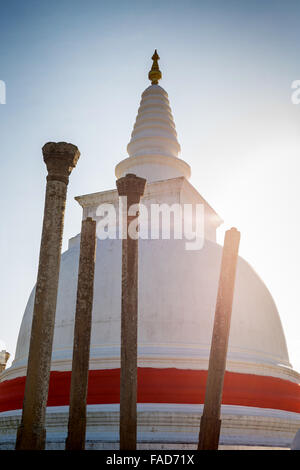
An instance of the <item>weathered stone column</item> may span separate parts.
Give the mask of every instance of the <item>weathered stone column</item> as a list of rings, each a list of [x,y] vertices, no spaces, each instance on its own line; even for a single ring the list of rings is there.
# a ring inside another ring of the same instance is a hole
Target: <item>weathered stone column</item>
[[[122,294],[121,317],[121,366],[120,399],[120,450],[136,450],[137,418],[136,404],[137,398],[137,326],[138,304],[138,239],[130,237],[128,230],[130,223],[136,218],[138,214],[129,216],[128,211],[133,204],[138,204],[145,188],[146,180],[130,173],[116,181],[119,196],[127,196],[127,213],[124,220],[126,237],[122,241]]]
[[[6,366],[6,364],[11,354],[4,350],[3,350],[1,351],[0,352],[0,373],[5,370]]]
[[[46,436],[45,423],[45,414],[47,401],[55,317],[59,274],[63,227],[67,188],[70,174],[77,162],[80,155],[77,147],[71,144],[62,142],[58,143],[50,142],[43,146],[43,155],[48,171],[44,215],[36,289],[31,334],[23,408],[22,419],[17,435],[16,449],[26,449],[39,450],[44,449]]]
[[[230,230],[226,231],[224,243],[220,276],[211,347],[210,354],[204,406],[200,427],[198,450],[217,450],[218,448],[221,424],[220,414],[223,390],[223,386],[226,363],[231,317],[237,263],[240,234],[235,228],[231,228]]]
[[[66,450],[85,450],[86,422],[86,404],[88,385],[91,328],[92,324],[92,316],[96,246],[96,221],[89,217],[82,221],[80,248],[79,270],[78,274],[77,297],[75,323],[71,382],[69,415],[68,430],[68,436],[66,442]]]

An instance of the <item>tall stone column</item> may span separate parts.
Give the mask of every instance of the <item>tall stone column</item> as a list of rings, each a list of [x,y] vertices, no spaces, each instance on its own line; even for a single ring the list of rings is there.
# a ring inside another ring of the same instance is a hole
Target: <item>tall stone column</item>
[[[68,436],[66,442],[66,450],[85,450],[86,422],[86,404],[88,385],[91,328],[92,324],[92,316],[96,246],[96,221],[89,217],[82,221],[80,248],[79,270],[78,274],[77,297],[75,323],[71,382],[69,415],[68,430]]]
[[[23,406],[22,420],[17,435],[16,449],[23,450],[41,450],[45,448],[46,431],[45,426],[45,415],[47,402],[55,318],[58,284],[60,264],[64,217],[67,188],[71,171],[76,166],[80,153],[77,147],[71,144],[62,142],[58,143],[50,142],[43,146],[43,156],[48,171],[43,225],[34,306],[25,390]]]
[[[122,241],[122,290],[121,313],[121,361],[120,396],[120,450],[136,450],[137,422],[137,412],[136,408],[137,394],[137,326],[138,304],[138,239],[130,236],[128,230],[129,226],[139,214],[129,216],[128,211],[133,204],[138,204],[145,188],[146,180],[130,173],[116,181],[119,196],[127,196],[127,212],[124,219],[126,237]]]
[[[227,353],[233,300],[240,234],[235,228],[231,228],[230,230],[226,231],[224,243],[219,283],[210,355],[204,406],[200,427],[198,450],[218,450],[221,422],[220,415]]]

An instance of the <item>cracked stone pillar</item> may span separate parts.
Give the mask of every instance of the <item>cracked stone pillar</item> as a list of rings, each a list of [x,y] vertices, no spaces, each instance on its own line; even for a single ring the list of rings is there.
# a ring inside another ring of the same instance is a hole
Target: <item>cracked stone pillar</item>
[[[240,233],[236,228],[232,228],[226,231],[223,250],[220,276],[215,314],[213,331],[210,354],[204,406],[201,420],[198,446],[198,450],[217,450],[218,448],[221,425],[221,421],[220,417],[227,352],[231,318],[238,253],[240,238]]]
[[[70,172],[75,167],[80,155],[77,147],[71,144],[63,142],[58,143],[50,142],[43,146],[43,157],[48,171],[46,191],[42,234],[34,306],[26,381],[21,424],[18,429],[16,445],[17,450],[41,450],[45,448],[46,435],[45,424],[45,417],[48,394],[52,348],[60,264],[63,228],[67,189]]]
[[[141,196],[144,194],[146,180],[133,174],[128,174],[116,181],[119,196],[126,196],[128,209],[123,216],[123,233],[125,236],[122,241],[122,290],[121,313],[121,366],[120,389],[120,450],[136,450],[137,422],[137,412],[136,408],[137,394],[137,327],[138,305],[138,238],[130,236],[129,231],[130,224],[135,220],[138,215],[137,210],[134,215],[128,215],[128,211],[133,204],[139,204]]]
[[[79,270],[78,274],[77,297],[75,321],[72,368],[70,398],[69,418],[68,427],[68,436],[66,442],[66,450],[85,450],[86,422],[86,404],[88,385],[91,328],[92,324],[92,316],[96,246],[96,221],[89,217],[82,221],[80,248]]]

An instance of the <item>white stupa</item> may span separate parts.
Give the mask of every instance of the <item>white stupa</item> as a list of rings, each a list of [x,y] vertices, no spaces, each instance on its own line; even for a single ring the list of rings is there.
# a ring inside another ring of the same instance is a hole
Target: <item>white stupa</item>
[[[201,250],[191,251],[185,250],[185,240],[144,239],[139,241],[138,419],[138,440],[140,448],[179,449],[196,448],[203,404],[222,249],[216,242],[216,231],[222,220],[188,180],[191,172],[189,165],[178,157],[180,148],[166,91],[157,84],[161,76],[157,62],[159,58],[155,52],[150,78],[153,83],[144,91],[128,149],[129,156],[118,164],[115,171],[118,178],[130,172],[147,179],[147,188],[142,201],[148,208],[153,203],[203,204],[205,221],[204,245]],[[279,315],[271,295],[264,283],[245,260],[239,257],[222,408],[222,423],[220,445],[229,448],[288,447],[300,425],[300,376],[290,365],[286,343]],[[117,239],[98,240],[95,280],[88,401],[87,448],[109,449],[118,448],[119,378],[120,372],[121,247],[121,241]],[[47,448],[64,448],[67,426],[80,234],[70,240],[69,249],[62,255],[47,414]],[[34,297],[34,288],[28,301],[20,329],[15,356],[12,366],[0,374],[0,448],[13,448],[21,412],[28,354]],[[92,216],[97,220],[97,207],[103,203],[111,203],[118,207],[117,190],[112,190],[76,197],[83,210],[83,217]]]

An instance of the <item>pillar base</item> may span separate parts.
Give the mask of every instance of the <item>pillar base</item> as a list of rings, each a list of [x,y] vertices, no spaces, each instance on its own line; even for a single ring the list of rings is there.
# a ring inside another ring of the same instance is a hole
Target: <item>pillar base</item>
[[[22,425],[20,425],[17,432],[16,446],[15,449],[18,450],[44,450],[46,443],[46,429],[44,428],[35,431],[31,429],[26,428]]]
[[[200,424],[199,441],[198,446],[198,450],[218,450],[219,441],[221,425],[221,419],[210,418],[203,416],[201,418]]]
[[[85,439],[76,439],[75,435],[67,438],[65,442],[65,450],[70,451],[76,450],[77,451],[81,451],[85,450]]]

